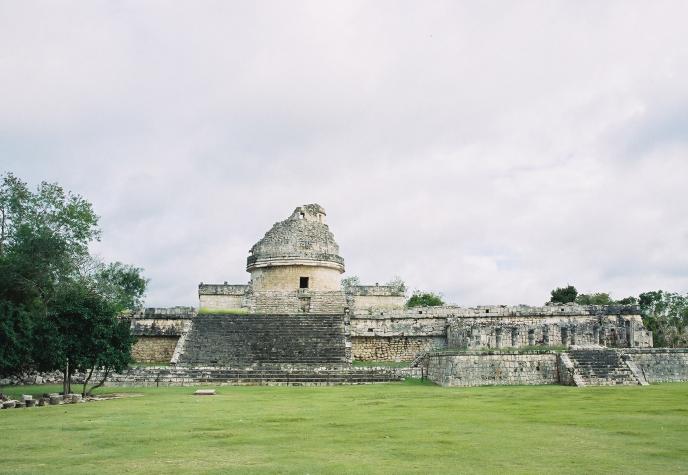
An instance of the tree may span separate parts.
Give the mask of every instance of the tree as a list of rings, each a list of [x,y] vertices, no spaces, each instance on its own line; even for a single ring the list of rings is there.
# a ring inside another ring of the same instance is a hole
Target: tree
[[[141,275],[142,269],[120,263],[105,264],[91,257],[88,252],[88,243],[100,237],[97,218],[90,203],[80,196],[63,190],[58,184],[42,183],[33,193],[23,181],[8,173],[0,184],[0,345],[0,372],[12,373],[31,367],[42,370],[62,369],[67,387],[73,370],[90,371],[91,376],[96,368],[102,368],[106,378],[110,371],[120,371],[130,362],[132,340],[127,321],[120,319],[121,312],[141,306],[147,282]]]
[[[614,300],[609,293],[598,292],[600,293],[580,294],[575,298],[575,303],[582,305],[633,305],[637,304],[637,299],[631,296],[617,300]]]
[[[629,296],[615,301],[616,304],[623,305],[637,305],[638,301],[637,297]]]
[[[143,303],[143,298],[148,282],[141,274],[143,269],[118,262],[107,264],[97,263],[91,279],[95,288],[102,296],[108,300],[115,306],[115,310],[119,313],[129,310],[140,308]]]
[[[23,370],[28,368],[33,360],[33,347],[32,342],[34,329],[33,318],[30,312],[23,307],[8,301],[0,301],[0,374],[7,374]]]
[[[575,299],[575,303],[582,305],[610,305],[614,303],[609,294],[610,293],[592,293],[590,294],[578,294]]]
[[[59,284],[74,277],[82,260],[88,256],[88,243],[99,237],[98,219],[89,203],[80,196],[64,191],[59,185],[42,182],[35,192],[30,191],[26,184],[11,174],[6,174],[0,184],[0,298],[23,304],[49,304]]]
[[[551,291],[551,297],[550,302],[555,303],[560,303],[564,304],[567,303],[571,303],[575,301],[578,293],[574,286],[568,285],[562,288],[557,288]]]
[[[64,359],[62,366],[68,369],[65,375],[66,391],[71,391],[70,383],[73,372],[77,370],[86,373],[83,389],[84,396],[103,384],[112,371],[122,371],[131,361],[131,347],[133,343],[128,320],[120,318],[117,301],[99,292],[87,278],[68,286],[49,317],[53,326],[61,337],[62,349],[59,353]],[[90,389],[86,388],[97,370],[102,370],[102,375],[99,383]]]
[[[392,287],[392,291],[393,295],[401,296],[405,295],[407,288],[404,280],[400,276],[396,276],[384,285]]]
[[[440,295],[434,293],[428,292],[415,291],[411,297],[407,300],[406,306],[410,308],[422,306],[437,306],[444,305],[444,302]]]
[[[341,280],[342,291],[343,290],[346,294],[350,291],[352,287],[359,286],[360,284],[360,280],[358,276],[351,276]]]
[[[688,345],[688,295],[684,295],[658,290],[642,293],[639,297],[639,302],[644,324],[649,330],[653,331],[655,346],[680,347]]]

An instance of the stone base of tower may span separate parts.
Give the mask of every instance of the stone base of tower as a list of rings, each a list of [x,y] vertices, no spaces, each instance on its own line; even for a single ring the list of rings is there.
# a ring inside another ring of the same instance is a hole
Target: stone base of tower
[[[304,313],[313,314],[344,314],[347,303],[344,293],[340,291],[319,291],[305,289],[293,291],[254,291],[247,293],[246,304],[250,313],[272,314],[281,313],[300,314]]]

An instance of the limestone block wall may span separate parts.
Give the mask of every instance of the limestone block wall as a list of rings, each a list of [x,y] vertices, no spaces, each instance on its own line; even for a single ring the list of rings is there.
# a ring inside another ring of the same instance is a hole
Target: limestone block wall
[[[203,309],[212,310],[217,310],[238,309],[245,305],[245,296],[249,288],[249,285],[211,284],[205,284],[201,283],[198,290],[199,294],[199,307]]]
[[[525,317],[485,317],[452,319],[448,320],[448,340],[450,348],[467,348],[471,349],[490,348],[519,347],[537,345],[553,346],[590,345],[601,345],[611,347],[628,347],[639,342],[634,340],[631,328],[636,329],[643,326],[639,316],[623,318],[612,316],[595,317],[591,316],[547,317],[543,318]]]
[[[287,265],[283,266],[263,267],[254,268],[251,272],[251,284],[254,291],[297,291],[300,287],[300,277],[308,277],[309,281],[308,283],[309,289],[323,291],[337,291],[341,290],[341,273],[339,269],[330,267],[309,265]]]
[[[132,348],[132,356],[134,360],[139,363],[168,363],[173,354],[180,336],[139,336]]]
[[[443,386],[519,385],[558,384],[559,378],[557,354],[553,353],[514,354],[502,354],[488,355],[461,353],[436,353],[429,355],[427,373],[430,380]]]
[[[188,320],[187,318],[166,318],[161,315],[159,315],[154,318],[140,318],[132,319],[130,329],[133,335],[138,336],[178,336],[182,333],[184,322]]]
[[[446,329],[447,321],[445,318],[419,314],[391,314],[382,312],[377,315],[355,315],[351,317],[351,326],[352,336],[382,337],[405,336],[439,336],[446,337]]]
[[[250,313],[273,314],[287,313],[292,314],[304,313],[319,314],[344,314],[346,306],[346,300],[342,291],[316,291],[308,289],[303,290],[281,291],[254,291],[248,294],[247,305]]]
[[[231,295],[199,295],[199,308],[210,310],[217,310],[238,309],[242,307],[243,300],[243,296]]]
[[[644,328],[638,308],[634,306],[598,306],[554,305],[542,307],[509,307],[505,306],[459,309],[447,317],[447,334],[449,348],[474,349],[520,347],[538,345],[550,346],[599,345],[610,347],[652,347],[652,334]]]
[[[170,362],[181,335],[183,335],[190,322],[197,316],[194,309],[190,307],[171,307],[169,308],[148,308],[131,315],[131,332],[137,339],[132,349],[132,355],[135,361],[143,363],[153,363]]]
[[[353,360],[380,361],[412,361],[419,353],[432,350],[446,347],[446,338],[439,336],[403,336],[381,337],[371,337],[351,336]]]
[[[640,369],[644,374],[647,381],[651,383],[662,382],[669,382],[688,381],[688,348],[648,348],[644,349],[623,349],[623,354],[628,356]]]
[[[421,352],[447,347],[445,318],[415,313],[397,312],[392,313],[384,312],[379,312],[374,315],[353,315],[350,319],[350,327],[353,358],[357,360],[404,361],[412,360]]]
[[[403,309],[406,302],[406,298],[404,294],[399,292],[399,288],[391,286],[369,285],[360,285],[358,286],[352,286],[347,289],[350,305],[354,312],[359,311],[367,311],[375,309],[391,310],[395,309],[399,310]]]

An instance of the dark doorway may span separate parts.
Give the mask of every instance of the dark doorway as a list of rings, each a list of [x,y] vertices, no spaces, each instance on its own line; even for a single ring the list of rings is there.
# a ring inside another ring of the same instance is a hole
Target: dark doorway
[[[308,288],[309,286],[309,278],[307,277],[300,277],[299,288],[304,289]]]

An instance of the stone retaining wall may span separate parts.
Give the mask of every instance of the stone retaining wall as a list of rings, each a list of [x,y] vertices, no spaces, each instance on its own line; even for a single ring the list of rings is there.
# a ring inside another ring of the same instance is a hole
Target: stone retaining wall
[[[428,356],[428,378],[432,381],[443,386],[519,385],[559,384],[558,355],[552,351],[545,353],[511,353],[487,355],[483,354],[457,353],[433,353]]]
[[[446,347],[446,338],[439,336],[406,336],[384,337],[370,337],[352,336],[351,340],[352,344],[352,354],[354,360],[375,361],[411,361],[421,352],[444,348]]]
[[[168,363],[171,359],[180,336],[139,336],[132,349],[132,356],[135,361],[141,363]]]
[[[661,382],[671,382],[688,381],[688,348],[650,348],[646,349],[624,349],[622,353],[630,358],[639,368],[643,373],[648,382],[652,383]]]

